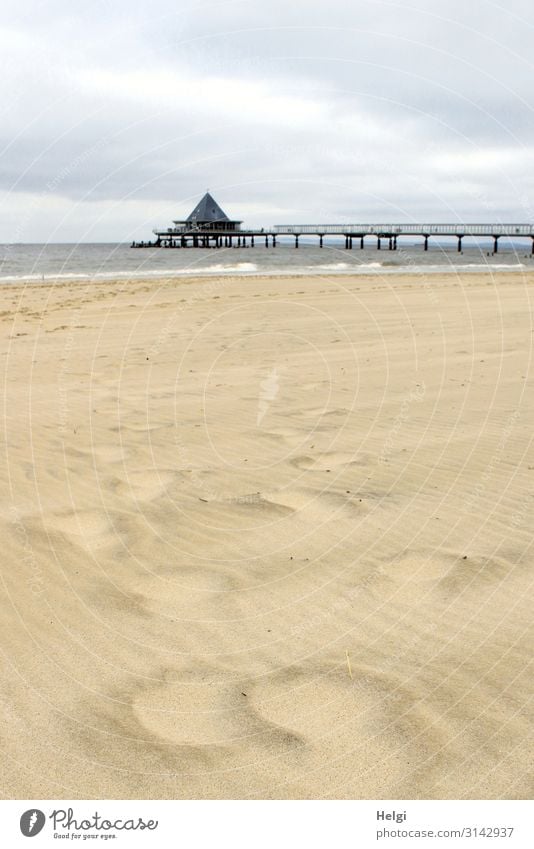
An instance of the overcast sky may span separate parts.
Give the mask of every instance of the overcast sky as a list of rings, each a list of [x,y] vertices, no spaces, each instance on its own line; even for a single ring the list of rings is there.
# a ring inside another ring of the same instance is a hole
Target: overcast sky
[[[531,0],[415,0],[392,2],[377,0],[226,0],[161,3],[117,0],[45,0],[3,1],[0,37],[2,96],[0,103],[0,241],[114,241],[149,236],[152,228],[188,214],[207,187],[229,215],[250,224],[389,221],[534,221],[534,6]]]

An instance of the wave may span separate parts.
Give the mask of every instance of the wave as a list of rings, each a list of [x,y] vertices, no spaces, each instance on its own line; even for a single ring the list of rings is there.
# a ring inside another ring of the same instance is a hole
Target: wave
[[[200,265],[184,268],[119,269],[94,272],[86,271],[37,274],[11,274],[0,276],[0,283],[16,283],[20,282],[52,284],[56,281],[78,280],[83,281],[100,280],[220,276],[309,276],[325,274],[344,275],[388,275],[411,274],[415,275],[455,273],[498,273],[504,271],[520,271],[532,267],[522,263],[483,263],[411,264],[399,265],[390,262],[382,263],[381,262],[353,263],[344,262],[283,266],[265,266],[251,262],[240,262],[231,264],[217,263],[205,266]]]
[[[528,266],[522,263],[513,263],[509,264],[503,263],[457,263],[459,264],[449,263],[451,264],[429,265],[424,264],[420,265],[407,265],[391,266],[387,269],[383,269],[383,273],[388,273],[421,274],[428,273],[432,274],[441,273],[460,273],[464,272],[471,273],[481,272],[488,273],[498,273],[502,271],[518,271],[526,269]]]
[[[383,266],[381,262],[358,263],[353,263],[340,262],[336,263],[319,264],[302,266],[303,270],[312,272],[317,270],[336,271],[350,270],[350,273],[364,269],[382,268]]]
[[[156,268],[139,270],[120,269],[104,272],[69,272],[41,274],[0,275],[0,282],[52,282],[56,280],[71,280],[75,279],[84,280],[106,280],[122,278],[132,278],[139,279],[161,277],[177,277],[187,275],[203,277],[208,274],[263,274],[256,264],[244,262],[233,265],[217,264],[209,266],[197,266],[193,268],[186,268],[164,269]]]

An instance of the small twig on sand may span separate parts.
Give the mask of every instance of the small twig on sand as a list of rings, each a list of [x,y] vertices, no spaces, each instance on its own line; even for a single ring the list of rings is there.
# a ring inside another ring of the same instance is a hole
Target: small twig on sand
[[[351,679],[353,679],[352,669],[351,666],[349,654],[348,650],[346,650],[346,655],[347,665],[349,673]]]

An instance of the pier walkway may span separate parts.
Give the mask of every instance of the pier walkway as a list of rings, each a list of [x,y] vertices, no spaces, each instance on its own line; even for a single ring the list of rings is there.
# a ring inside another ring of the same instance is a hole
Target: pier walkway
[[[493,239],[493,252],[498,253],[500,238],[517,239],[522,238],[531,239],[531,253],[534,254],[534,224],[441,224],[347,224],[329,225],[325,224],[279,225],[258,229],[229,229],[227,225],[219,229],[216,224],[206,228],[185,225],[153,230],[156,240],[133,242],[131,248],[210,248],[253,247],[260,245],[267,247],[276,247],[280,239],[291,239],[297,249],[302,237],[317,237],[321,248],[324,244],[325,237],[341,237],[347,250],[353,249],[355,241],[359,249],[364,249],[366,239],[374,243],[377,249],[397,250],[399,237],[420,237],[423,241],[424,250],[428,250],[431,237],[453,237],[457,239],[457,250],[461,252],[464,238]]]

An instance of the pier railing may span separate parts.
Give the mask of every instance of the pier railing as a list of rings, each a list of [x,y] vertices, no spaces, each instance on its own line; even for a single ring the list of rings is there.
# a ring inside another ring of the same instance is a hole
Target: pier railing
[[[310,234],[339,235],[411,235],[474,236],[534,236],[534,225],[527,224],[407,224],[376,224],[329,224],[275,225],[271,231],[280,235]]]
[[[196,232],[199,228],[173,227],[171,228],[154,228],[152,232],[156,235],[179,235],[184,234],[188,232]]]

